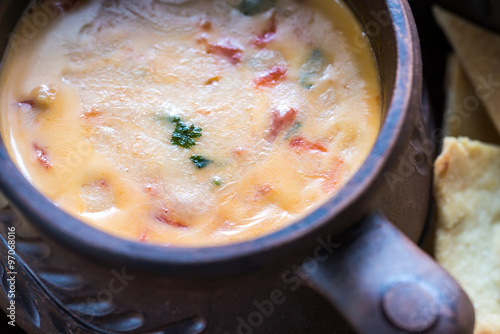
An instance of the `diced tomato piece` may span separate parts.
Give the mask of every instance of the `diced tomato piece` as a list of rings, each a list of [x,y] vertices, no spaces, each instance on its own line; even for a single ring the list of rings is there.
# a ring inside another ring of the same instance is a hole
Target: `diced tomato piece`
[[[189,226],[182,223],[172,218],[170,213],[168,209],[163,209],[163,212],[155,217],[155,218],[158,222],[162,223],[178,228],[188,228]]]
[[[222,57],[226,58],[231,64],[237,64],[241,61],[243,50],[228,40],[217,44],[207,44],[207,53],[211,54],[215,54]]]
[[[66,12],[71,10],[78,5],[81,1],[82,0],[58,0],[53,3],[54,7],[60,11],[61,12]]]
[[[276,34],[277,28],[276,19],[276,15],[274,12],[273,14],[270,21],[270,25],[268,29],[253,39],[253,44],[258,47],[261,48],[268,44],[269,42],[273,40]]]
[[[34,144],[34,148],[36,155],[37,160],[41,163],[41,165],[47,169],[53,168],[52,167],[52,165],[49,160],[45,151],[36,144]]]
[[[340,174],[344,163],[343,160],[339,160],[337,164],[328,172],[325,174],[325,178],[326,178],[322,185],[322,188],[324,192],[330,194],[334,192],[338,189],[339,184],[341,180],[340,178]]]
[[[256,78],[254,81],[255,86],[259,87],[266,86],[272,86],[276,85],[282,80],[285,78],[287,72],[287,68],[283,66],[276,66],[272,68],[267,72],[261,76]]]
[[[311,151],[326,152],[328,151],[326,147],[321,143],[317,142],[313,142],[308,140],[301,136],[295,136],[290,142],[290,147],[296,151]]]
[[[270,129],[267,137],[270,142],[276,139],[280,132],[289,127],[295,122],[297,115],[297,110],[290,108],[283,111],[277,109],[273,111],[272,117],[272,121]]]

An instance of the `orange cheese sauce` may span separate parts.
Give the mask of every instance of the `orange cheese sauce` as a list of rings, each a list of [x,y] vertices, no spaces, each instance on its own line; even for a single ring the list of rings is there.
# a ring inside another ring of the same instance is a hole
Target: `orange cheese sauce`
[[[353,15],[340,0],[277,0],[274,6],[247,9],[241,1],[214,0],[170,1],[148,0],[56,1],[49,22],[37,30],[34,38],[22,37],[35,14],[48,11],[33,3],[18,27],[3,62],[0,83],[0,106],[2,135],[13,160],[35,187],[58,206],[84,222],[114,235],[138,241],[190,247],[218,245],[238,242],[265,235],[289,225],[336,193],[360,167],[375,142],[381,123],[381,92],[376,64],[370,45]]]

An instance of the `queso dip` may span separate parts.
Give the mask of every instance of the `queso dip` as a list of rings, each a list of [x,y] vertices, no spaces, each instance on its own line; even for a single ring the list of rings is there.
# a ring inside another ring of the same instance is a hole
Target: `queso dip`
[[[352,14],[340,0],[124,0],[34,1],[15,30],[3,63],[0,87],[0,106],[2,135],[13,160],[35,187],[58,206],[84,222],[116,236],[143,242],[192,247],[234,243],[265,235],[289,225],[336,193],[360,167],[375,142],[381,124],[381,92],[376,64],[369,42]],[[35,37],[22,35],[35,26]],[[40,18],[44,15],[50,19],[41,25]]]

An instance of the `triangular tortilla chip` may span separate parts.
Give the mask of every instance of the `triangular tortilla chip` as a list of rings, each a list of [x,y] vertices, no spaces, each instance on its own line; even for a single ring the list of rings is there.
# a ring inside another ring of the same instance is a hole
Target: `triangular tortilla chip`
[[[459,282],[472,300],[476,311],[476,334],[500,333],[500,147],[481,143],[464,138],[446,138],[442,153],[435,163],[435,199],[437,203],[437,223],[436,258]]]
[[[500,132],[500,36],[482,28],[442,9],[435,7],[434,12],[436,19],[443,29],[454,49],[475,89],[475,94],[484,104],[498,131]],[[471,99],[469,102],[471,106],[475,105]]]
[[[482,104],[472,110],[467,110],[466,106],[467,98],[475,95],[474,89],[465,74],[461,65],[454,54],[448,57],[446,85],[447,96],[444,125],[445,135],[455,137],[466,137],[488,143],[500,144],[500,135],[496,130],[491,119]]]

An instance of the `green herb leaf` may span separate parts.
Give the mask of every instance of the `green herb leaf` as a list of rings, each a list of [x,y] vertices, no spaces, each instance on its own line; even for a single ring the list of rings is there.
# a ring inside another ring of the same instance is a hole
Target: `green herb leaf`
[[[202,136],[202,128],[193,125],[189,126],[185,125],[180,119],[179,117],[173,117],[171,120],[172,123],[177,124],[171,138],[171,143],[188,149],[196,145],[195,138],[198,138]]]
[[[315,49],[310,56],[306,63],[301,67],[300,74],[300,83],[304,88],[310,89],[314,86],[314,82],[321,74],[325,69],[328,64],[324,56],[322,51],[318,49]]]
[[[206,159],[200,155],[195,155],[190,158],[190,160],[200,169],[204,168],[210,164],[211,162],[211,160]]]

